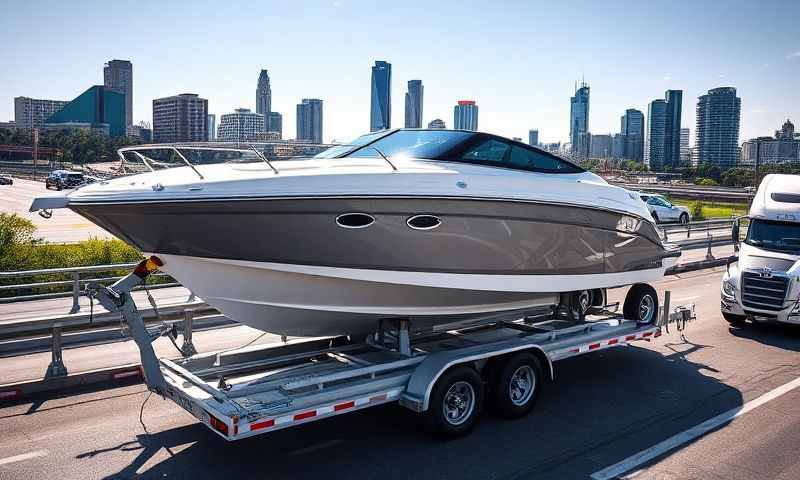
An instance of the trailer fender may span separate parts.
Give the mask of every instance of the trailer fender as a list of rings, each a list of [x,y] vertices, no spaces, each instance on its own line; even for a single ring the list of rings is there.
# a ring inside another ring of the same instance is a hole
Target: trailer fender
[[[430,396],[434,385],[444,372],[454,366],[486,359],[526,350],[532,350],[537,356],[546,360],[550,375],[550,379],[554,380],[554,370],[552,360],[540,346],[516,341],[498,345],[480,345],[466,349],[460,349],[456,351],[441,351],[431,354],[417,366],[408,382],[406,389],[398,403],[415,412],[425,412],[429,407]]]

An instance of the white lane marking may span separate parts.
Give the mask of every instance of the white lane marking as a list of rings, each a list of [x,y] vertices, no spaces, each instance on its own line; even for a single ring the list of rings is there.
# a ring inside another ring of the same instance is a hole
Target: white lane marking
[[[714,417],[683,432],[677,434],[655,445],[606,468],[592,474],[591,478],[595,480],[608,480],[613,479],[661,455],[693,440],[742,415],[800,386],[800,376],[794,380],[772,390],[755,399],[750,401],[739,407],[732,409]]]
[[[48,450],[40,450],[27,453],[0,459],[0,465],[4,465],[17,462],[45,456],[48,454]]]
[[[339,444],[344,442],[340,439],[337,439],[306,447],[289,452],[289,455],[297,455],[309,453],[331,447]]]

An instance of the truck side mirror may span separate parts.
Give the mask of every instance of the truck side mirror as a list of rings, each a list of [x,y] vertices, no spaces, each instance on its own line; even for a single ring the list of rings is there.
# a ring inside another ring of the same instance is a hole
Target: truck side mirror
[[[739,237],[740,225],[740,221],[737,217],[737,219],[733,220],[731,234],[733,244],[735,253],[739,251]]]

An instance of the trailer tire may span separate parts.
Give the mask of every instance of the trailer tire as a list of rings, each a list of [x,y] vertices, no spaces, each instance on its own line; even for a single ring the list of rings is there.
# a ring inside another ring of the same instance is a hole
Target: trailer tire
[[[477,371],[473,368],[466,366],[456,366],[445,372],[437,381],[432,390],[428,408],[424,415],[425,428],[431,433],[442,438],[452,438],[464,435],[472,429],[477,421],[482,408],[483,396],[483,384]]]
[[[626,296],[623,308],[623,314],[625,319],[635,320],[640,323],[645,324],[654,323],[657,319],[659,306],[657,293],[653,287],[648,284],[640,283],[632,285]]]
[[[492,386],[491,395],[493,408],[496,414],[507,419],[519,418],[529,413],[535,405],[544,385],[544,377],[541,363],[535,355],[529,352],[519,352],[510,357],[503,365],[495,377]]]

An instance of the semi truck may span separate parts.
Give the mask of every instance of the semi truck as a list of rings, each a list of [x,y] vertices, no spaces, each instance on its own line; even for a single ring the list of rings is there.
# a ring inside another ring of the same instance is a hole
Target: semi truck
[[[739,325],[747,322],[800,324],[800,175],[771,174],[764,177],[753,199],[747,216],[735,219],[732,226],[732,236],[735,254],[728,261],[721,285],[721,311],[725,320],[734,325]],[[743,241],[740,235],[741,226],[745,221],[749,223]]]

